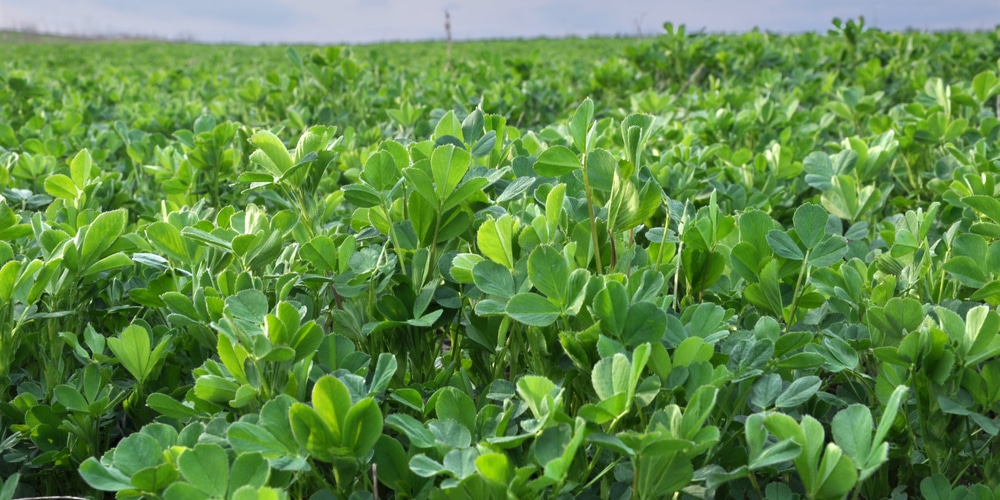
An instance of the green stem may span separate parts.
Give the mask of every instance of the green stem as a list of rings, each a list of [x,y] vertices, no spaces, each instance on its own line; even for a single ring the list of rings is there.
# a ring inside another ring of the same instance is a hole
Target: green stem
[[[401,269],[405,269],[406,262],[403,257],[402,251],[399,244],[398,234],[394,226],[391,213],[391,205],[387,203],[383,197],[382,209],[385,210],[385,216],[389,226],[388,231],[388,237],[393,246],[393,250],[397,257]]]
[[[663,251],[666,244],[666,240],[670,219],[669,205],[667,205],[666,210],[666,217],[664,222],[662,240],[661,238],[660,246],[657,253],[656,264],[654,268],[658,271],[660,266],[662,262]]]
[[[503,375],[504,360],[507,356],[510,349],[510,336],[507,337],[500,350],[494,359],[493,369],[494,375],[494,379],[499,379],[504,378]],[[506,365],[510,367],[510,364]]]
[[[970,418],[966,418],[965,421],[966,432],[968,437],[968,441],[973,457],[973,461],[967,465],[976,464],[981,464],[985,462],[980,457],[976,446],[974,440],[973,432],[969,423]],[[956,485],[965,472],[964,468],[963,470],[954,480]]]
[[[461,359],[460,358],[459,341],[460,343],[460,332],[458,328],[451,328],[451,347],[452,361],[456,363],[460,363]]]
[[[682,259],[683,245],[683,241],[682,236],[685,230],[685,221],[687,209],[687,205],[685,205],[678,227],[678,244],[674,259],[676,260],[676,263],[674,275],[674,284],[673,288],[675,297],[673,303],[675,312],[679,312],[680,304],[679,278]]]
[[[803,265],[798,276],[788,319],[786,322],[785,333],[789,332],[791,324],[794,322],[794,318],[797,311],[798,304],[800,297],[801,286],[804,276],[807,275],[811,266],[808,262],[811,250],[807,250],[803,261]]]
[[[591,229],[592,241],[597,269],[597,274],[603,274],[603,268],[600,251],[598,236],[592,191],[589,182],[589,175],[587,165],[587,154],[584,154],[582,162],[584,186],[588,209]]]
[[[756,480],[754,472],[750,472],[748,477],[754,490],[758,496],[759,499],[764,500],[764,496]]]
[[[441,223],[442,214],[439,211],[436,218],[435,227],[433,237],[431,244],[430,254],[427,265],[431,266],[431,268],[434,268],[434,263],[436,255],[436,252]],[[422,287],[423,283],[415,284],[415,286]]]
[[[592,479],[585,484],[581,489],[583,491],[587,490],[597,481],[614,468],[621,459],[615,459],[604,469]],[[589,477],[592,472],[592,469],[588,468],[587,474],[583,477]]]

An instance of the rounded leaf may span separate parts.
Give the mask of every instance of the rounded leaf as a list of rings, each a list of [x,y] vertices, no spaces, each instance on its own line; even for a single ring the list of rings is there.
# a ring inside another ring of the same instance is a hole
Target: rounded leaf
[[[344,423],[343,432],[343,440],[344,446],[352,451],[354,456],[360,459],[368,454],[375,445],[382,434],[382,428],[383,420],[381,412],[373,398],[365,398],[352,407],[347,413]]]

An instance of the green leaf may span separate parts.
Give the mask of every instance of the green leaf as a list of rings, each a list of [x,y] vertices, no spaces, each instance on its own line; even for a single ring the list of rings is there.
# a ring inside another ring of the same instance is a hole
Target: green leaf
[[[923,479],[920,484],[920,491],[924,499],[929,500],[949,500],[952,496],[952,490],[950,482],[944,475],[938,473]]]
[[[451,144],[434,148],[431,159],[431,170],[435,188],[436,199],[433,205],[442,206],[464,177],[470,165],[471,157],[468,152]]]
[[[475,464],[477,469],[481,475],[488,480],[503,484],[509,484],[511,468],[510,463],[506,455],[501,453],[486,453],[479,456],[476,460]]]
[[[460,283],[474,283],[475,278],[472,271],[476,264],[485,260],[481,255],[469,253],[459,253],[453,258],[450,270],[452,279]]]
[[[622,121],[620,125],[621,134],[625,148],[626,158],[631,165],[638,169],[643,148],[646,142],[655,128],[655,119],[652,115],[641,113],[634,113],[627,116]],[[630,172],[627,176],[631,176]]]
[[[502,265],[491,261],[481,261],[472,266],[472,277],[475,284],[480,290],[487,294],[494,295],[504,300],[508,300],[515,295],[516,291],[514,279],[509,269]]]
[[[289,410],[289,420],[293,435],[298,445],[316,459],[324,462],[331,463],[336,459],[338,452],[342,451],[340,435],[334,436],[324,420],[315,409],[301,403],[294,403]]]
[[[227,429],[227,437],[235,450],[239,453],[259,453],[268,458],[276,458],[288,454],[289,450],[283,443],[266,429],[258,425],[241,422],[235,422]]]
[[[258,290],[252,289],[246,289],[239,292],[235,295],[225,298],[225,311],[229,317],[236,319],[238,321],[250,324],[263,324],[270,307],[266,296]]]
[[[688,367],[693,364],[710,360],[714,352],[713,346],[707,343],[699,337],[689,337],[680,343],[675,350],[673,356],[673,362],[675,366]]]
[[[389,385],[398,368],[398,364],[395,355],[388,353],[380,353],[377,362],[376,367],[369,389],[368,396],[378,396],[385,392]]]
[[[107,249],[111,247],[124,232],[127,220],[127,212],[123,209],[108,212],[104,212],[97,216],[89,226],[80,249],[80,264],[84,269],[99,259]]]
[[[361,174],[362,179],[368,184],[379,191],[386,191],[392,189],[401,177],[401,173],[392,156],[389,152],[384,150],[373,153],[366,162]]]
[[[409,415],[394,413],[386,417],[385,422],[388,427],[406,435],[412,445],[418,448],[430,448],[434,446],[434,434],[429,430],[419,421]]]
[[[696,390],[689,400],[687,405],[684,410],[680,428],[680,437],[693,441],[707,419],[715,405],[718,393],[718,389],[709,385],[705,385]]]
[[[251,136],[250,142],[259,149],[251,155],[251,159],[265,168],[269,173],[275,177],[280,177],[294,165],[294,160],[280,139],[268,130],[262,130]]]
[[[312,404],[318,416],[323,420],[336,443],[343,442],[342,436],[344,421],[351,407],[351,399],[349,391],[341,380],[331,375],[327,375],[320,378],[314,386],[312,394]]]
[[[779,395],[775,402],[776,408],[793,408],[805,402],[813,396],[819,389],[822,382],[820,378],[816,376],[807,376],[794,380],[786,390]]]
[[[124,475],[116,469],[110,469],[106,467],[93,457],[89,457],[80,465],[79,470],[81,477],[93,488],[102,491],[118,491],[132,489],[132,485],[129,477]]]
[[[74,387],[64,384],[62,384],[55,387],[53,394],[55,400],[71,411],[86,413],[88,412],[88,403],[82,394]]]
[[[964,285],[974,288],[979,288],[984,286],[988,278],[980,263],[969,257],[961,255],[952,257],[944,264],[943,269],[954,277]]]
[[[417,475],[421,477],[428,478],[445,472],[444,466],[421,453],[414,456],[409,463],[410,470]]]
[[[797,208],[793,217],[793,225],[800,240],[807,249],[813,249],[820,243],[825,235],[825,230],[829,216],[826,210],[809,202]]]
[[[463,203],[468,201],[471,197],[478,193],[481,194],[484,188],[491,183],[488,178],[481,177],[475,177],[464,182],[457,187],[447,198],[443,204],[442,209],[442,213],[450,210]],[[442,228],[442,233],[446,233],[446,229]]]
[[[574,147],[582,153],[588,153],[587,142],[587,136],[592,124],[594,113],[594,102],[588,97],[579,105],[572,118],[569,125]]]
[[[508,184],[500,196],[496,198],[495,202],[499,204],[504,203],[517,198],[527,191],[528,189],[532,187],[537,179],[531,176],[525,176],[523,177],[519,177],[512,182]]]
[[[528,261],[528,275],[535,287],[543,294],[561,307],[565,307],[567,300],[566,294],[569,277],[569,267],[563,255],[550,245],[543,245],[536,248],[530,255]]]
[[[435,407],[435,412],[438,419],[441,420],[453,419],[461,424],[469,430],[471,434],[475,435],[476,431],[476,421],[475,417],[477,413],[475,405],[471,398],[466,394],[453,387],[445,387],[437,392],[437,401]]]
[[[368,454],[375,445],[381,435],[383,420],[381,412],[378,406],[372,398],[365,398],[349,409],[343,424],[343,446],[351,450],[354,457],[360,460]]]
[[[487,219],[480,227],[477,234],[477,243],[482,254],[491,260],[510,269],[514,267],[513,245],[518,227],[517,221],[508,215],[504,215],[498,219]]]
[[[818,244],[812,251],[809,256],[809,264],[818,267],[828,267],[842,260],[848,250],[847,241],[842,237],[837,235],[828,237]]]
[[[974,77],[972,81],[972,89],[978,101],[982,104],[1000,90],[1000,83],[995,72],[987,70],[981,72]]]
[[[146,227],[145,232],[147,238],[153,246],[174,260],[184,264],[188,263],[190,256],[184,240],[179,230],[171,224],[166,222],[155,222]]]
[[[640,498],[668,498],[674,493],[689,485],[693,478],[694,472],[691,461],[679,453],[640,455],[639,462],[638,492]]]
[[[616,281],[608,281],[603,289],[598,292],[594,299],[593,306],[593,312],[601,321],[601,329],[613,338],[619,338],[625,326],[629,307],[628,292],[622,284]]]
[[[575,426],[572,436],[565,445],[557,448],[561,453],[552,459],[544,462],[544,472],[545,476],[554,480],[560,482],[566,479],[569,468],[580,446],[584,439],[586,430],[586,423],[581,417],[576,417],[575,422]],[[568,425],[562,424],[557,427],[550,427],[546,432],[556,428],[563,429],[568,429]],[[540,443],[540,438],[536,443],[536,451]]]
[[[791,417],[782,413],[768,413],[764,419],[764,425],[768,431],[780,440],[791,439],[797,443],[804,446],[806,442],[805,434],[797,422]]]
[[[409,183],[409,186],[413,188],[430,206],[435,207],[439,206],[437,194],[434,190],[434,182],[429,175],[416,165],[412,167],[403,169],[403,175]]]
[[[81,277],[85,277],[116,269],[133,266],[133,260],[121,251],[103,258],[94,263],[81,272]]]
[[[835,175],[830,180],[830,187],[824,191],[821,197],[821,205],[832,214],[840,218],[853,222],[858,215],[859,207],[857,184],[853,177],[846,175]],[[856,160],[856,153],[854,157]]]
[[[230,477],[230,495],[234,494],[237,489],[248,486],[250,487],[259,488],[266,485],[270,475],[270,466],[263,456],[259,453],[243,453],[236,456],[233,462]]]
[[[85,187],[90,176],[93,165],[92,157],[88,149],[85,148],[79,151],[75,157],[70,161],[70,170],[73,183],[81,190]]]
[[[377,468],[379,480],[397,492],[406,490],[411,477],[408,463],[409,457],[399,441],[388,436],[382,435],[374,449],[373,463]]]
[[[854,404],[838,412],[832,420],[831,426],[834,442],[850,457],[858,464],[863,464],[867,459],[872,449],[872,437],[873,423],[870,410],[865,406],[858,404]]]
[[[748,464],[749,470],[756,470],[774,466],[783,462],[793,460],[799,456],[801,452],[801,446],[791,438],[786,438],[764,449],[757,455],[751,458]]]
[[[545,377],[536,375],[525,375],[518,380],[516,385],[517,393],[525,402],[531,410],[533,415],[538,419],[545,414],[554,410],[545,403],[551,399],[558,388],[552,381]]]
[[[478,449],[469,447],[471,448],[454,449],[446,453],[442,463],[445,469],[459,479],[463,479],[476,472],[475,461],[479,454]]]
[[[610,193],[612,190],[615,176],[618,171],[618,161],[611,153],[601,148],[597,148],[591,151],[587,159],[587,164],[586,175],[591,186],[592,190],[604,193]]]
[[[448,136],[454,137],[460,141],[465,141],[462,124],[458,119],[453,110],[449,110],[439,121],[435,126],[434,137],[435,140]]]
[[[970,309],[966,315],[964,333],[959,344],[958,354],[966,359],[966,363],[973,366],[978,364],[982,361],[995,356],[1000,350],[1000,339],[996,336],[1000,328],[1000,316],[984,304]]]
[[[835,443],[828,443],[819,466],[817,477],[818,486],[815,497],[820,498],[843,498],[856,485],[858,474],[853,462],[847,456],[843,455],[841,450]]]
[[[625,393],[628,391],[629,379],[631,371],[631,365],[626,356],[620,353],[618,353],[611,357],[602,359],[594,366],[591,376],[591,380],[597,395],[601,400],[606,400],[620,393]]]
[[[2,482],[2,487],[0,487],[0,500],[12,500],[18,485],[20,478],[20,473],[14,473]]]
[[[382,203],[382,198],[380,194],[372,188],[363,184],[351,184],[341,188],[344,198],[350,203],[356,207],[367,208],[378,206]],[[424,196],[426,193],[418,189],[420,195]],[[436,199],[429,202],[436,205]],[[427,175],[420,172],[425,178]],[[416,185],[412,180],[411,185]],[[410,175],[414,172],[408,172]]]
[[[631,179],[625,177],[617,170],[613,178],[612,188],[608,203],[608,226],[612,232],[622,232],[633,228],[632,223],[639,217],[640,207],[640,198],[637,190]]]
[[[826,359],[822,354],[811,352],[800,352],[777,361],[777,366],[784,369],[791,369],[800,370],[816,368],[822,366]]]
[[[782,386],[780,374],[770,373],[762,376],[755,381],[752,387],[749,401],[754,405],[760,408],[766,408],[770,406],[781,392]]]
[[[760,282],[749,285],[744,291],[744,295],[748,301],[758,307],[766,310],[776,316],[782,316],[783,302],[780,287],[780,281],[779,277],[780,267],[778,260],[771,259],[763,268],[760,274]]]
[[[22,263],[14,260],[10,260],[0,267],[0,301],[5,302],[9,301],[13,295],[15,284],[21,272]],[[38,261],[39,266],[42,263]]]
[[[911,332],[916,330],[925,317],[922,306],[916,299],[910,298],[900,298],[896,297],[889,300],[884,307],[885,317],[889,324],[895,332],[900,333],[904,331]]]
[[[639,346],[634,350],[630,364],[629,378],[627,384],[626,395],[627,393],[626,407],[630,407],[634,399],[635,395],[643,369],[645,368],[650,356],[651,348],[650,344],[646,343]]]
[[[634,347],[646,342],[657,343],[662,339],[667,329],[667,317],[664,311],[651,302],[641,301],[633,304],[629,307],[621,333],[621,339],[628,347]]]
[[[163,496],[164,500],[212,500],[211,496],[193,485],[185,482],[176,482],[169,487],[164,491]]]
[[[151,344],[148,331],[144,327],[137,325],[130,325],[123,330],[119,338],[112,337],[107,340],[108,346],[128,372],[142,385],[152,368],[150,363],[151,349]]]
[[[497,132],[494,130],[490,130],[475,142],[471,149],[471,154],[473,158],[482,158],[490,155],[493,151],[497,143]]]
[[[904,385],[900,385],[895,388],[886,405],[881,418],[874,437],[872,441],[873,446],[878,446],[885,439],[895,422],[899,408],[909,391],[908,387]]]
[[[47,193],[55,198],[61,199],[74,200],[79,196],[80,192],[78,188],[70,178],[62,174],[55,174],[46,178],[44,182],[44,188]]]
[[[134,489],[145,491],[158,491],[166,488],[177,480],[180,475],[174,465],[170,464],[162,464],[158,466],[145,468],[138,471],[132,475],[131,480]]]
[[[163,463],[163,448],[155,438],[143,433],[135,433],[123,439],[118,443],[114,455],[114,467],[123,474],[130,476],[142,469],[156,466]]]
[[[224,497],[228,489],[229,477],[229,462],[225,451],[221,446],[213,444],[198,444],[192,449],[185,450],[178,459],[178,467],[182,476],[199,490],[213,497]]]
[[[772,230],[768,233],[766,238],[769,244],[776,254],[784,258],[799,261],[803,260],[805,256],[801,249],[784,231]]]
[[[227,251],[232,251],[232,246],[231,242],[223,239],[214,234],[192,227],[186,227],[181,232],[182,235],[191,239],[199,243],[201,243]]]
[[[230,379],[215,375],[202,375],[195,381],[195,395],[199,398],[212,402],[218,403],[222,403],[230,401],[236,396],[236,393],[241,385]]]
[[[962,202],[970,206],[985,215],[995,223],[1000,223],[1000,201],[991,196],[979,195],[974,195],[962,198]]]
[[[751,209],[739,215],[738,224],[741,241],[749,243],[759,252],[765,252],[769,250],[769,246],[767,240],[767,236],[770,231],[775,229],[775,222],[767,213],[757,209]]]
[[[545,222],[550,234],[555,234],[556,230],[559,226],[559,219],[563,212],[563,202],[566,197],[566,184],[556,184],[545,198]]]
[[[521,293],[512,297],[506,306],[506,314],[518,321],[533,326],[538,326],[542,327],[550,325],[556,321],[561,315],[561,311],[559,307],[540,295],[532,293]]]
[[[568,148],[561,146],[554,146],[547,149],[540,154],[534,165],[535,172],[540,176],[553,177],[560,177],[581,168],[581,163],[577,155]]]

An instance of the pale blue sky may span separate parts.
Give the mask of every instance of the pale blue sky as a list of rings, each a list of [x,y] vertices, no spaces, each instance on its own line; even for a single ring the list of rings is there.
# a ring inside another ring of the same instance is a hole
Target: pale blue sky
[[[687,24],[689,31],[704,29],[715,32],[745,31],[755,27],[781,32],[826,31],[833,17],[850,18],[865,15],[868,24],[883,29],[994,29],[1000,22],[1000,0],[553,0],[153,0],[0,0],[0,28],[32,27],[43,31],[73,34],[144,34],[175,38],[186,37],[208,42],[229,41],[252,43],[283,42],[335,43],[444,38],[444,10],[450,11],[454,36],[458,39],[613,34],[635,34],[638,22],[644,33],[661,33],[664,21]]]

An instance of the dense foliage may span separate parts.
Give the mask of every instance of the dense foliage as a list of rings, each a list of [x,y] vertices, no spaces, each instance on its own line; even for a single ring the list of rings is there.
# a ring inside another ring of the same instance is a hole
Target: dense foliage
[[[0,496],[116,492],[117,498],[776,498],[1000,498],[1000,76],[1000,33],[890,33],[838,20],[828,34],[695,35],[668,24],[657,38],[496,42],[393,44],[346,48],[205,46],[155,43],[7,44],[0,62],[0,428]]]

